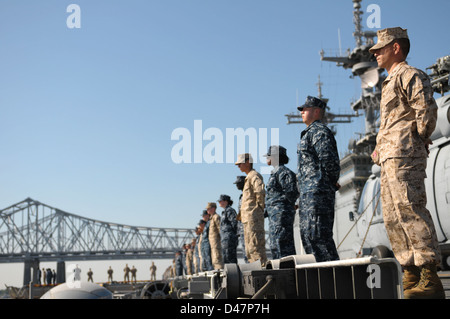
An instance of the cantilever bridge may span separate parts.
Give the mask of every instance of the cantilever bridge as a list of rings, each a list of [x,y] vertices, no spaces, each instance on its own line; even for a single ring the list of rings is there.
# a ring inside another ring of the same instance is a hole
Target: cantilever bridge
[[[0,262],[19,262],[37,258],[41,261],[122,259],[139,258],[172,258],[175,251],[180,250],[183,244],[190,242],[196,236],[193,229],[163,228],[142,227],[125,225],[115,223],[100,221],[72,214],[28,198],[23,201],[4,209],[0,210]]]
[[[23,201],[1,210],[0,211],[0,263],[24,262],[24,285],[32,281],[37,283],[37,273],[40,261],[57,261],[57,283],[65,282],[65,261],[76,260],[146,259],[151,258],[173,258],[175,251],[180,250],[183,244],[188,243],[196,236],[193,229],[140,227],[100,221],[72,214],[28,198]]]

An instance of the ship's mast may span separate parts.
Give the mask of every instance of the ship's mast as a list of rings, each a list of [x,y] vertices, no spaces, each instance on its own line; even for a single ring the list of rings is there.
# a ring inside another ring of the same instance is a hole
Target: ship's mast
[[[361,46],[362,44],[362,25],[361,27],[362,16],[363,12],[359,9],[361,9],[361,3],[360,5],[361,0],[353,0],[353,5],[354,9],[353,14],[353,19],[355,26],[355,31],[353,34],[355,38],[355,41],[357,46]]]
[[[375,123],[376,123],[379,106],[379,100],[381,95],[378,89],[375,93],[374,89],[377,85],[381,85],[380,76],[381,73],[373,56],[368,50],[374,43],[373,39],[377,34],[374,32],[363,32],[361,24],[362,19],[361,0],[353,0],[353,11],[355,30],[353,34],[355,38],[356,46],[354,50],[350,52],[345,56],[325,57],[323,49],[320,53],[321,60],[335,62],[346,69],[351,68],[353,75],[361,77],[363,92],[362,97],[351,105],[354,112],[353,114],[336,114],[329,112],[329,107],[327,107],[324,122],[329,123],[351,123],[353,117],[359,116],[358,110],[363,110],[366,115],[366,132],[361,134],[364,139],[368,140],[370,145],[367,145],[367,140],[362,148],[373,147],[375,142],[376,130]],[[299,112],[284,115],[288,118],[287,124],[294,124],[303,123]],[[319,96],[322,96],[320,77],[319,78]],[[366,40],[364,44],[363,38]]]
[[[358,114],[337,114],[330,112],[330,108],[327,104],[327,109],[325,113],[324,117],[322,121],[327,124],[334,123],[351,123],[351,119],[358,116]],[[300,112],[293,113],[284,115],[288,118],[288,124],[302,124],[303,122]],[[324,101],[326,103],[328,103],[328,98],[324,98],[322,92],[322,87],[323,83],[320,80],[320,74],[318,77],[318,81],[316,84],[318,88],[318,93],[317,97]],[[335,127],[330,127],[335,135],[336,134]]]
[[[365,132],[359,133],[360,137],[352,146],[352,151],[358,153],[371,153],[375,146],[379,113],[379,105],[381,97],[381,85],[384,79],[382,74],[383,70],[378,67],[375,57],[368,51],[373,45],[376,32],[372,31],[364,31],[361,24],[363,12],[361,9],[361,0],[352,0],[353,4],[353,21],[355,29],[353,33],[356,44],[355,48],[346,56],[326,57],[322,49],[321,54],[321,60],[334,62],[345,69],[351,69],[353,77],[359,77],[361,81],[361,86],[362,92],[360,98],[351,104],[351,108],[356,112],[363,111],[365,118]]]
[[[323,95],[322,97],[322,91],[321,87],[323,83],[320,80],[320,75],[318,75],[318,82],[316,84],[318,88],[318,98],[321,99],[322,99]]]

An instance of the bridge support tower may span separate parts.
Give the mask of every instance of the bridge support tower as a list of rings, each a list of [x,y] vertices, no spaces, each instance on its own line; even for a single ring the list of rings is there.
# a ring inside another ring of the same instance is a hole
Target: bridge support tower
[[[30,282],[30,281],[34,284],[40,283],[39,282],[38,274],[39,272],[39,259],[35,258],[29,258],[31,259],[26,259],[24,263],[24,280],[23,284],[27,286]]]
[[[66,277],[65,262],[60,260],[60,261],[57,262],[57,266],[56,271],[57,275],[56,282],[58,283],[62,283],[66,282]]]

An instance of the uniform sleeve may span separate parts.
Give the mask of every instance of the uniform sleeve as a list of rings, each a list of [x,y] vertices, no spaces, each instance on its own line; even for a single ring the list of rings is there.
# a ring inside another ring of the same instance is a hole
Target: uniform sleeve
[[[283,172],[283,173],[279,175],[279,184],[281,185],[283,192],[283,197],[284,195],[286,201],[293,204],[294,205],[299,195],[296,176],[294,173],[290,174],[289,172]]]
[[[407,82],[406,91],[407,96],[410,107],[415,110],[415,117],[417,126],[417,130],[420,137],[424,142],[428,140],[436,127],[437,115],[437,106],[433,96],[433,91],[428,76],[422,72],[414,72],[410,80]]]
[[[236,217],[237,215],[235,210],[231,207],[230,206],[227,210],[226,218],[227,218],[229,224],[233,230],[233,231],[237,231],[237,221]]]
[[[323,175],[324,173],[331,184],[334,188],[339,178],[340,170],[339,158],[337,150],[336,142],[331,132],[322,131],[314,136],[314,147],[320,163],[321,168]]]
[[[220,218],[218,214],[216,213],[211,217],[210,221],[211,221],[208,237],[211,243],[213,244],[218,240],[220,240]]]
[[[257,176],[255,176],[252,180],[253,191],[255,195],[257,205],[263,209],[265,208],[265,190],[263,181]]]
[[[210,229],[214,229],[215,234],[216,233],[220,233],[220,216],[216,213],[213,215],[211,227]]]

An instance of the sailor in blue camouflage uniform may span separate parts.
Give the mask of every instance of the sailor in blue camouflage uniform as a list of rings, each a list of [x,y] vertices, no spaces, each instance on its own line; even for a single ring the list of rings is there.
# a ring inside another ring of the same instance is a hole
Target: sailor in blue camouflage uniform
[[[176,276],[183,276],[183,265],[182,260],[181,251],[177,251],[175,255],[175,272]]]
[[[273,260],[290,255],[295,255],[295,250],[293,230],[293,226],[295,215],[295,203],[299,195],[295,173],[285,166],[289,161],[286,150],[283,146],[274,145],[270,147],[266,156],[268,165],[272,165],[274,168],[266,185],[265,209],[269,220],[269,230],[270,248]]]
[[[301,132],[301,138],[298,150],[298,184],[300,193],[299,204],[300,229],[303,246],[307,254],[314,254],[316,262],[338,260],[339,258],[333,238],[334,209],[335,201],[335,193],[339,187],[338,181],[340,172],[339,158],[335,139],[331,130],[321,121],[326,108],[326,103],[318,98],[308,96],[304,105],[298,107],[307,128]]]
[[[237,263],[237,255],[238,235],[237,214],[235,210],[232,206],[233,202],[230,197],[230,196],[222,194],[218,201],[220,207],[224,208],[220,221],[220,234],[222,250],[223,262],[224,264],[231,263]]]
[[[202,270],[205,271],[209,271],[214,269],[212,264],[211,253],[211,247],[209,239],[209,230],[210,224],[209,215],[205,209],[203,212],[203,218],[206,222],[206,224],[203,230],[202,235],[201,245],[200,250],[201,248],[202,262]]]

